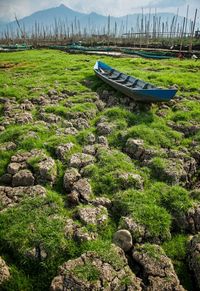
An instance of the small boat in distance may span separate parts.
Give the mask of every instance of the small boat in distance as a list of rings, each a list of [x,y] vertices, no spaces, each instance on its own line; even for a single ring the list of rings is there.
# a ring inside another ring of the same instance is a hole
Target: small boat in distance
[[[137,101],[144,102],[165,102],[171,100],[175,95],[177,91],[176,89],[164,89],[156,87],[151,84],[131,76],[125,74],[114,69],[103,62],[97,61],[94,67],[94,71],[98,77],[111,86],[125,95]]]
[[[121,50],[126,54],[134,55],[145,58],[152,59],[161,59],[159,60],[166,59],[170,59],[174,57],[168,53],[164,52],[157,52],[143,51],[139,50],[141,51],[137,51],[126,49]]]

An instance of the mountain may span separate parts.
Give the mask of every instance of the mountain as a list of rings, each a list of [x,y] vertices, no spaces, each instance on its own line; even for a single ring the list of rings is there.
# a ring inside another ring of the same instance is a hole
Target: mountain
[[[79,31],[84,31],[90,34],[101,33],[108,33],[108,25],[110,34],[111,33],[117,30],[117,34],[122,34],[125,32],[138,32],[141,27],[145,25],[145,21],[148,22],[149,18],[148,14],[143,15],[143,23],[142,20],[142,14],[136,14],[128,15],[120,17],[109,17],[92,12],[93,13],[87,14],[75,11],[62,4],[60,6],[43,10],[36,12],[29,16],[23,18],[19,20],[20,27],[25,29],[28,34],[39,26],[41,30],[43,26],[47,32],[55,32],[56,28],[63,27],[70,32],[73,30],[74,34]],[[156,18],[151,14],[150,21],[151,31],[152,29],[153,21],[164,25],[168,22],[168,29],[172,22],[173,18],[175,18],[175,14],[171,13],[157,13]],[[0,25],[0,31],[4,31],[6,27],[15,32],[18,26],[16,20],[5,25]],[[179,22],[179,24],[182,28],[183,18],[184,17],[178,16],[177,21],[177,26]]]

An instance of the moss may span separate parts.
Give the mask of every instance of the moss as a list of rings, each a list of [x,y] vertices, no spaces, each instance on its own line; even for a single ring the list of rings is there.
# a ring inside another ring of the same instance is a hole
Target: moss
[[[88,262],[81,266],[80,265],[76,266],[73,270],[73,272],[78,278],[86,281],[93,282],[98,280],[100,275],[100,272],[95,266]]]
[[[124,261],[123,259],[118,253],[115,246],[113,245],[112,244],[110,240],[105,240],[97,239],[97,240],[85,243],[82,246],[82,252],[89,251],[93,251],[97,253],[103,261],[108,263],[112,265],[116,270],[120,269],[124,267]]]
[[[142,254],[143,253],[144,253],[148,256],[154,260],[160,262],[158,261],[162,261],[162,256],[166,254],[165,253],[164,250],[156,245],[153,245],[149,243],[146,243],[142,245],[137,245],[136,250],[138,252]]]

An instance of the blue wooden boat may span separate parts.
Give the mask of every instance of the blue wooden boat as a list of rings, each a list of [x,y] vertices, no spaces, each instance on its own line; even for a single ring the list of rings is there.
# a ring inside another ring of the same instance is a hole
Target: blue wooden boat
[[[154,52],[138,51],[129,50],[127,49],[123,49],[123,52],[127,54],[136,55],[144,58],[155,59],[169,59],[174,57],[167,54],[168,53],[158,52]]]
[[[144,102],[165,102],[171,100],[175,95],[177,91],[176,89],[164,89],[156,87],[151,84],[131,76],[125,74],[114,69],[103,62],[97,61],[94,67],[94,71],[98,77],[111,86],[125,95],[137,101]]]
[[[67,48],[69,50],[73,50],[82,52],[95,51],[103,51],[107,52],[112,51],[112,48],[103,46],[98,46],[90,47],[92,46],[88,47],[80,45],[72,44],[70,45],[68,45]]]

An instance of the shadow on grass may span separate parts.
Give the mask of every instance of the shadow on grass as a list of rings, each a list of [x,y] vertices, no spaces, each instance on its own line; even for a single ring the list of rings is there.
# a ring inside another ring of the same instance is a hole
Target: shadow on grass
[[[104,90],[108,91],[108,95],[113,95],[113,97],[117,98],[120,104],[121,105],[123,106],[123,102],[120,102],[124,97],[125,100],[125,98],[130,100],[130,103],[135,103],[137,108],[140,111],[144,112],[152,116],[152,122],[153,120],[153,116],[151,112],[150,113],[151,107],[151,103],[147,103],[135,101],[135,100],[128,97],[124,95],[120,92],[105,83],[96,76],[95,75],[91,75],[91,76],[86,77],[83,82],[84,85],[94,92],[95,92],[101,96]],[[148,118],[148,123],[150,120],[150,118]],[[107,100],[102,100],[105,101]],[[134,109],[133,112],[134,114]]]

